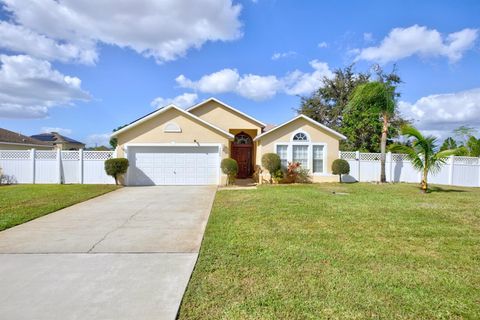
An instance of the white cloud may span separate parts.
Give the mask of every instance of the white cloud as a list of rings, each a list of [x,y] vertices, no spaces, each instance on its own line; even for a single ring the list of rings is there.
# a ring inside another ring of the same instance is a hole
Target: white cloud
[[[211,93],[215,94],[228,92],[230,91],[234,91],[236,87],[240,77],[236,69],[224,69],[217,72],[202,76],[198,81],[192,81],[188,79],[183,75],[181,75],[176,78],[176,82],[181,86],[179,87],[195,89],[204,92]]]
[[[457,32],[451,33],[444,37],[441,33],[434,29],[429,29],[424,26],[413,25],[407,28],[395,28],[384,38],[379,46],[368,47],[360,50],[355,60],[364,60],[385,63],[395,61],[415,55],[422,57],[447,57],[451,63],[456,62],[461,59],[465,51],[471,48],[478,36],[478,30],[467,28]]]
[[[238,83],[236,90],[237,93],[243,97],[257,101],[265,100],[271,98],[275,96],[281,84],[279,80],[274,76],[261,76],[252,74],[248,74],[243,76]]]
[[[64,128],[56,127],[42,127],[41,130],[41,132],[48,133],[52,132],[56,132],[62,135],[69,135],[73,132],[71,131],[73,130]]]
[[[5,118],[40,118],[48,116],[48,109],[55,106],[72,104],[74,100],[81,100],[85,101],[90,99],[90,95],[85,91],[81,89],[81,80],[75,77],[67,76],[52,68],[49,62],[22,55],[12,56],[0,55],[0,117]]]
[[[322,43],[321,41],[318,45],[319,48],[326,48],[328,47],[328,43],[324,41]]]
[[[86,145],[90,147],[101,146],[111,147],[109,142],[110,138],[110,133],[103,133],[101,134],[93,134],[89,135],[86,139]]]
[[[93,64],[99,59],[93,43],[85,43],[83,47],[69,43],[62,43],[35,32],[22,26],[0,21],[0,48],[4,48],[14,52],[19,52],[47,60],[56,60],[64,62],[72,61],[87,64]]]
[[[294,51],[289,51],[287,52],[282,52],[284,53],[277,52],[272,55],[271,59],[273,60],[277,60],[283,58],[291,57],[296,55],[296,52]]]
[[[373,34],[368,32],[364,32],[366,33],[363,33],[363,38],[365,42],[370,42],[374,41]]]
[[[225,69],[209,74],[202,76],[199,80],[195,81],[188,78],[182,74],[175,79],[180,87],[193,89],[205,93],[217,94],[230,92],[235,93],[243,97],[257,101],[265,100],[274,97],[277,93],[282,92],[291,95],[302,95],[311,93],[322,85],[322,81],[324,77],[332,77],[333,73],[329,68],[327,63],[313,60],[309,63],[314,70],[310,73],[297,70],[289,73],[285,76],[280,78],[274,75],[266,75],[246,74],[240,75],[236,69]]]
[[[314,71],[310,73],[304,73],[298,70],[296,70],[290,73],[284,78],[285,88],[285,93],[292,95],[304,95],[309,94],[313,92],[321,86],[323,78],[325,77],[329,78],[333,77],[333,72],[329,68],[328,64],[317,60],[314,60],[309,63],[314,70]]]
[[[423,130],[431,132],[449,132],[462,125],[474,126],[480,129],[480,88],[468,90],[454,93],[436,94],[423,97],[412,103],[400,101],[399,108],[402,114],[406,117],[414,120],[414,125]]]
[[[185,55],[190,48],[200,48],[206,41],[227,41],[236,39],[242,36],[240,19],[241,5],[233,4],[231,0],[198,0],[193,3],[189,1],[172,1],[141,0],[133,1],[103,0],[66,0],[62,1],[50,0],[3,0],[4,8],[12,17],[11,22],[3,22],[0,28],[0,47],[16,52],[23,53],[49,60],[74,61],[91,64],[97,60],[98,52],[96,47],[97,42],[131,49],[147,57],[152,57],[158,62],[170,61]]]
[[[166,98],[158,97],[154,99],[151,103],[151,107],[152,106],[156,108],[160,108],[168,105],[171,104],[184,108],[194,105],[198,98],[198,95],[194,93],[184,93],[184,94],[177,96],[173,98]]]

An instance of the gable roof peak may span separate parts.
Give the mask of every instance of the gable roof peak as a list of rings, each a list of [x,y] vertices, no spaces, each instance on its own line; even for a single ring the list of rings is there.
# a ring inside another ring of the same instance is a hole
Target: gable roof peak
[[[249,119],[258,124],[262,127],[266,127],[266,124],[239,110],[220,100],[214,97],[210,97],[198,103],[191,107],[186,109],[186,111],[190,112],[195,109],[211,101],[213,101],[235,112],[236,113],[241,115]]]
[[[254,138],[255,141],[286,125],[295,121],[299,119],[304,119],[312,124],[317,126],[339,138],[340,139],[346,140],[347,138],[342,134],[322,124],[303,114],[299,114],[293,118],[261,134]]]
[[[114,137],[121,133],[130,129],[158,115],[171,109],[174,109],[185,115],[186,115],[219,132],[220,132],[229,138],[232,139],[235,137],[230,133],[204,120],[198,117],[192,113],[188,112],[174,104],[170,104],[160,108],[132,122],[126,126],[112,133],[109,137]]]

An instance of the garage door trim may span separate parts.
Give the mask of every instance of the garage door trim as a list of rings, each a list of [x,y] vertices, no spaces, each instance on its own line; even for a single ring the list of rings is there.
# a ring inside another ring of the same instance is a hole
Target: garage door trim
[[[221,185],[221,171],[220,164],[222,157],[222,150],[223,145],[220,143],[126,143],[124,147],[125,158],[129,159],[129,148],[140,147],[217,147],[218,152],[217,179],[217,185]],[[125,182],[127,186],[130,185],[130,181],[131,179],[130,174],[130,170],[127,170],[126,178]]]

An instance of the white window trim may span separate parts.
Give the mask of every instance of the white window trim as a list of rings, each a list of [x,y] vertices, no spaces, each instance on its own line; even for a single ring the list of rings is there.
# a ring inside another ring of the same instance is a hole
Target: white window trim
[[[308,167],[309,173],[315,176],[331,176],[331,174],[327,173],[327,168],[328,148],[327,144],[323,142],[311,142],[292,141],[288,142],[276,142],[274,145],[274,152],[277,153],[277,146],[282,145],[287,147],[287,162],[293,162],[293,145],[308,145]],[[316,172],[318,173],[313,173],[313,146],[323,146],[323,173]],[[295,132],[294,134],[299,133]],[[292,138],[293,140],[293,135]]]
[[[311,141],[310,135],[305,131],[303,130],[298,130],[294,132],[293,133],[291,136],[290,141],[296,143],[307,143]],[[305,134],[306,138],[307,136],[307,141],[295,141],[293,140],[296,134],[297,134],[300,133]]]

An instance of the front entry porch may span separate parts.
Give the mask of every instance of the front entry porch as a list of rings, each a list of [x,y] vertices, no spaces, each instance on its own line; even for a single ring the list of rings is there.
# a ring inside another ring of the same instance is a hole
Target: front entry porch
[[[251,177],[253,173],[254,163],[254,143],[252,137],[247,133],[242,131],[235,135],[234,141],[231,144],[231,158],[237,161],[238,166],[238,170],[237,179],[243,179]]]

